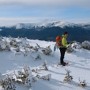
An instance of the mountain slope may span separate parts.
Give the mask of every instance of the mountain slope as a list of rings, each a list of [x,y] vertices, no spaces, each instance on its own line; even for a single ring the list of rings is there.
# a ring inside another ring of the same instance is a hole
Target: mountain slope
[[[90,88],[90,56],[90,51],[83,49],[75,49],[75,51],[71,53],[66,53],[65,57],[65,61],[68,62],[69,62],[70,65],[68,66],[62,67],[64,66],[57,66],[57,63],[58,65],[60,55],[58,54],[60,53],[58,49],[54,52],[53,49],[55,42],[49,42],[37,40],[21,39],[17,39],[19,38],[15,39],[19,42],[23,42],[23,46],[24,45],[30,44],[30,46],[37,46],[37,44],[41,46],[40,47],[44,48],[50,45],[52,50],[52,51],[51,55],[44,55],[40,50],[36,52],[37,51],[28,50],[27,56],[24,56],[24,49],[22,45],[22,44],[20,44],[21,46],[19,47],[22,52],[15,52],[15,50],[11,48],[11,51],[0,51],[0,58],[1,56],[0,65],[0,72],[5,75],[7,73],[11,73],[16,70],[20,70],[24,66],[26,65],[30,67],[30,69],[33,69],[41,67],[41,66],[45,60],[47,63],[48,71],[42,70],[38,71],[38,73],[32,73],[34,76],[38,74],[41,76],[48,75],[46,74],[51,74],[51,78],[50,81],[39,79],[37,79],[37,81],[33,83],[31,89],[28,88],[27,86],[21,85],[16,84],[16,90],[61,90],[89,90]],[[73,77],[73,81],[72,81],[68,83],[64,83],[63,80],[65,76],[66,72],[66,69],[71,71],[71,73],[70,73]],[[79,77],[81,81],[82,80],[86,80],[87,86],[88,87],[83,88],[79,86],[78,87],[79,81]],[[41,57],[41,59],[35,59],[35,57],[39,54]],[[3,40],[10,42],[10,39],[7,38]],[[1,87],[0,85],[0,90],[4,90]]]
[[[88,28],[90,28],[90,24],[78,24],[66,22],[58,21],[50,21],[52,22],[48,21],[47,22],[43,22],[35,23],[20,23],[14,26],[15,27],[17,28],[15,29],[21,29],[22,28],[29,29],[35,27],[35,28],[40,27],[38,28],[43,27],[59,27],[63,28],[67,26],[68,27],[72,27],[76,26],[79,27],[77,26],[81,27],[85,28],[83,27]]]
[[[17,36],[22,37],[26,37],[32,39],[48,40],[50,40],[55,41],[55,37],[58,35],[62,35],[63,33],[63,32],[67,31],[69,34],[69,38],[68,36],[69,41],[76,41],[74,40],[81,42],[85,40],[89,40],[90,42],[90,24],[77,24],[64,22],[56,21],[54,22],[50,22],[34,23],[21,23],[14,26],[8,27],[1,27],[0,35],[2,36],[6,36],[19,37]]]

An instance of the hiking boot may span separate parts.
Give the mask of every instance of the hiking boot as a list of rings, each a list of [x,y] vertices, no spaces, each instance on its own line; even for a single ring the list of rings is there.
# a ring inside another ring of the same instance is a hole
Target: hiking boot
[[[67,64],[65,63],[61,63],[62,66],[65,66]]]
[[[69,63],[64,62],[60,64],[64,66],[68,64]]]

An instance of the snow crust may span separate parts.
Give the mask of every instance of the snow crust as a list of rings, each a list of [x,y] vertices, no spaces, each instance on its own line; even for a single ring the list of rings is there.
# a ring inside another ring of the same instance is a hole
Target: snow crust
[[[37,81],[33,83],[31,88],[26,87],[28,86],[20,85],[16,84],[16,90],[90,90],[90,51],[82,48],[75,43],[76,47],[77,45],[77,48],[74,48],[74,52],[70,53],[68,53],[66,52],[64,61],[69,62],[69,65],[67,66],[63,66],[59,65],[58,67],[58,63],[60,62],[60,52],[58,48],[55,52],[53,49],[55,44],[55,42],[50,42],[37,40],[33,40],[22,38],[10,38],[4,37],[0,39],[0,44],[2,47],[4,49],[6,48],[6,44],[9,46],[10,52],[7,48],[7,50],[1,50],[0,53],[0,71],[1,75],[4,75],[13,73],[15,71],[21,70],[25,65],[30,67],[31,71],[33,69],[37,69],[41,67],[44,62],[47,62],[47,66],[48,70],[38,70],[37,73],[32,72],[32,76],[36,76],[37,74],[43,77],[44,76],[50,74],[48,75],[52,75],[51,76],[49,81],[41,79],[37,79]],[[73,77],[73,79],[72,81],[67,83],[63,82],[64,78],[66,74],[66,70],[70,70],[72,72],[70,73]],[[50,54],[51,55],[45,55],[42,51],[42,49],[44,49],[49,46],[51,46],[50,47],[52,51]],[[81,81],[82,80],[86,80],[87,86],[84,88],[83,88],[78,85],[79,83],[79,77]],[[18,46],[20,50],[18,53],[16,49],[13,45],[10,45],[11,40],[16,42],[12,43],[15,44],[15,43],[20,45]],[[30,46],[37,47],[37,43],[40,47],[37,51],[27,46]],[[40,56],[41,57],[36,59],[36,58],[39,54]],[[0,85],[0,90],[5,90],[1,87]],[[9,42],[7,43],[2,43],[4,42],[2,41]],[[72,45],[73,47],[74,45],[74,44]]]

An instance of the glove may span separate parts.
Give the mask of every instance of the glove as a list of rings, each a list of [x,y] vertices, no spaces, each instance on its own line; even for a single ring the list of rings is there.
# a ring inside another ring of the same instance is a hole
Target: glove
[[[68,47],[66,48],[70,47],[71,44],[68,44],[66,47]]]

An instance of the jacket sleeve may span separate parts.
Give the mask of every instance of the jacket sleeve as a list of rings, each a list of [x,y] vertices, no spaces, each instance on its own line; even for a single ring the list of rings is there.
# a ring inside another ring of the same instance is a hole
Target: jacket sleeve
[[[65,47],[67,47],[68,43],[67,45],[67,41],[66,38],[63,38],[62,41],[62,45]]]

